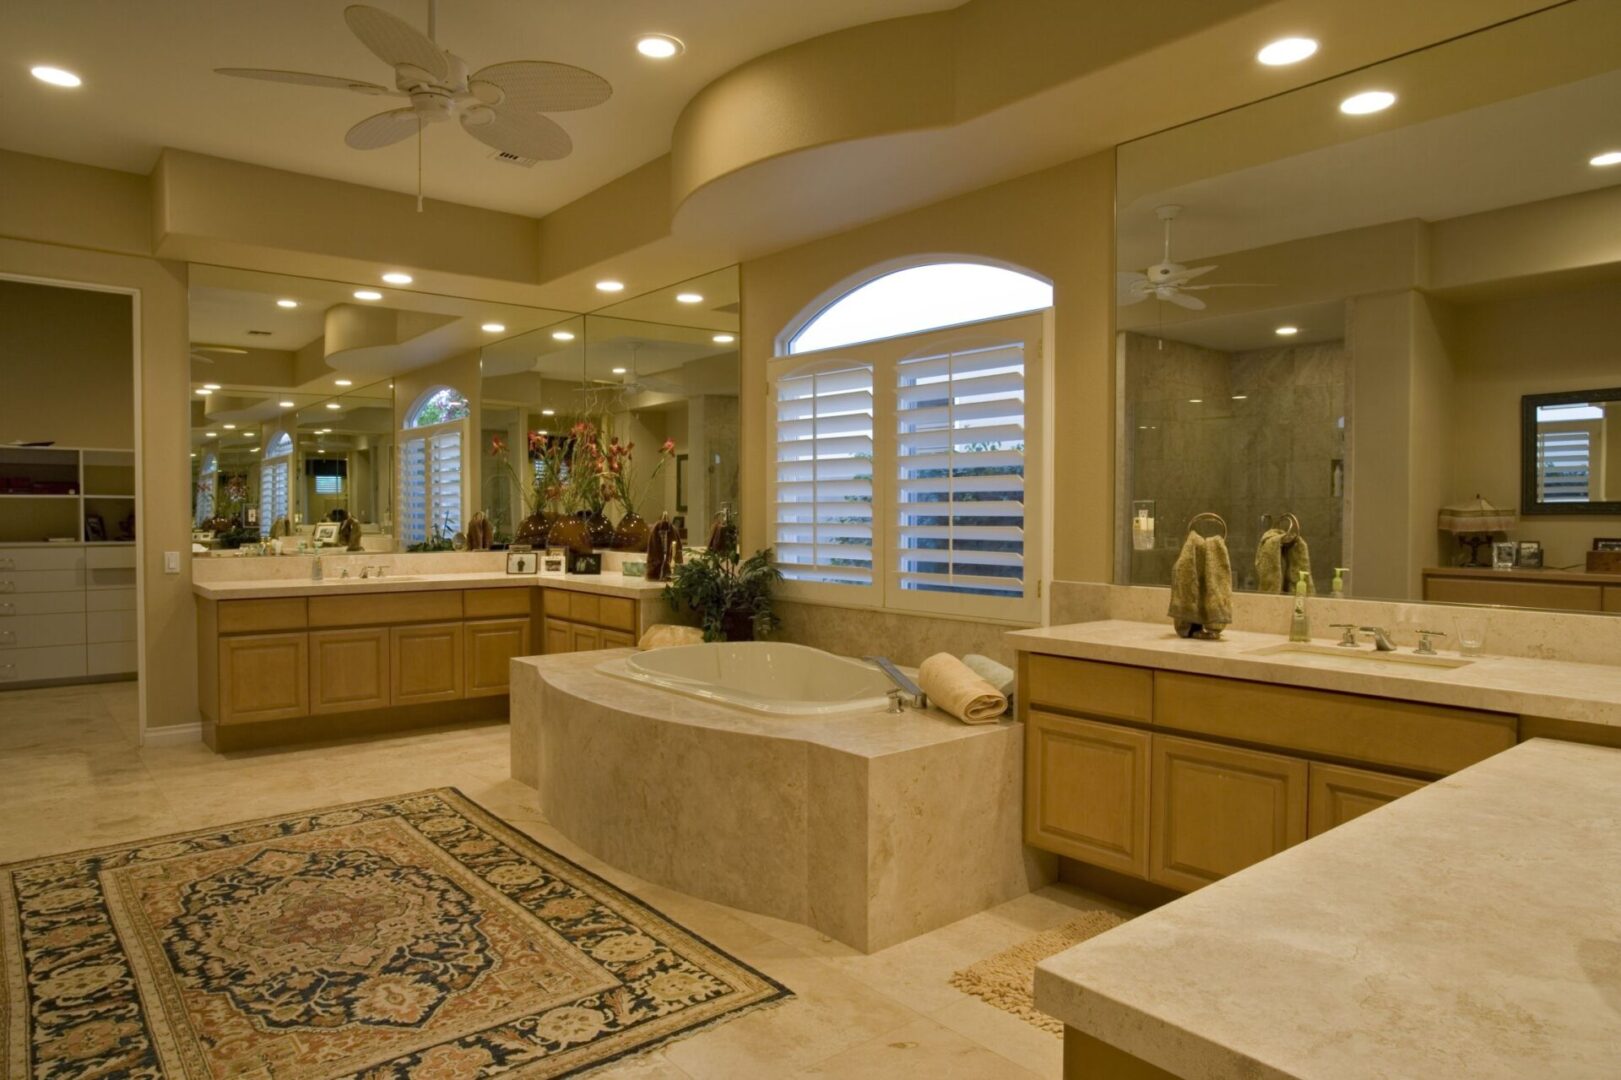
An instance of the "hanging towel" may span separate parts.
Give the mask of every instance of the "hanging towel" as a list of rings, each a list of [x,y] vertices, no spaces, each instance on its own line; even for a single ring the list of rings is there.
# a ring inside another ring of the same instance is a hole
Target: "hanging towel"
[[[1260,538],[1255,555],[1255,566],[1257,581],[1257,590],[1262,593],[1276,594],[1284,590],[1284,559],[1282,542],[1285,535],[1284,531],[1275,528],[1266,530]]]
[[[1194,626],[1202,622],[1203,606],[1200,567],[1201,556],[1205,543],[1204,537],[1190,530],[1172,570],[1171,579],[1171,594],[1168,615],[1175,621],[1179,635],[1187,636]]]
[[[1315,584],[1311,574],[1311,564],[1308,544],[1302,534],[1284,551],[1286,575],[1284,586],[1284,591],[1293,593],[1294,582],[1299,581],[1299,574],[1304,570],[1306,577],[1308,594],[1315,594]]]
[[[1008,699],[956,657],[948,653],[937,653],[924,661],[918,670],[917,683],[933,704],[968,724],[993,723],[1007,711]]]
[[[1211,537],[1204,540],[1200,553],[1201,622],[1205,630],[1219,633],[1232,623],[1232,571],[1229,551],[1223,537]]]
[[[968,654],[962,658],[965,665],[1004,695],[1011,697],[1015,684],[1015,674],[1012,669],[988,657],[977,654]]]

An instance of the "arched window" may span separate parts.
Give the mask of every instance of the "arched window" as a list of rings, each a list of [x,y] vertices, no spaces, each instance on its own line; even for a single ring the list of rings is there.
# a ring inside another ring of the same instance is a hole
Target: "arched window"
[[[269,536],[276,519],[290,516],[291,470],[292,439],[289,433],[279,432],[266,441],[260,468],[259,496],[261,505],[259,530],[262,536]]]
[[[790,339],[786,351],[790,354],[804,353],[1051,308],[1053,286],[1030,274],[993,265],[965,262],[939,262],[896,270],[870,280],[846,292],[817,312]]]
[[[463,527],[463,478],[466,473],[465,451],[469,441],[466,429],[471,412],[467,398],[449,386],[435,386],[424,392],[405,416],[405,427],[399,437],[400,539],[406,546],[427,545],[432,549],[440,541],[449,542]]]
[[[959,260],[881,273],[823,306],[786,340],[786,353],[769,362],[773,402],[770,489],[776,556],[788,597],[1022,622],[1040,621],[1047,526],[1042,512],[1049,452],[1042,407],[1049,358],[1051,286],[1028,273]]]

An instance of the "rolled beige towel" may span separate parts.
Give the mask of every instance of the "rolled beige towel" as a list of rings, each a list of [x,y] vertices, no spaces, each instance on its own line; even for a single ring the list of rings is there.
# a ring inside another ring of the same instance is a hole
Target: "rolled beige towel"
[[[1011,697],[1016,681],[1014,670],[991,658],[978,654],[967,654],[962,658],[965,665],[991,685],[1001,694]]]
[[[933,704],[966,723],[973,724],[993,723],[1006,712],[1008,705],[1007,697],[950,653],[938,653],[926,659],[918,669],[918,684]]]
[[[699,644],[703,642],[702,631],[695,627],[667,624],[656,624],[645,630],[638,643],[638,649],[645,651],[676,646]]]

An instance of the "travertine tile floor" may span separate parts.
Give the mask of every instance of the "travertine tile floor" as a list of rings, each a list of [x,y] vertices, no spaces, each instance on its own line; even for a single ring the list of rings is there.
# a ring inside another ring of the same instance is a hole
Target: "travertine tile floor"
[[[133,683],[0,692],[0,862],[341,802],[452,785],[500,816],[784,983],[798,995],[791,1003],[745,1016],[593,1075],[614,1080],[773,1080],[780,1077],[911,1078],[942,1080],[1059,1077],[1061,1041],[954,989],[947,982],[952,971],[1105,902],[1079,891],[1053,886],[873,955],[863,955],[801,926],[705,902],[620,874],[574,847],[541,819],[531,790],[509,779],[507,727],[492,724],[285,750],[216,755],[201,745],[138,747]]]

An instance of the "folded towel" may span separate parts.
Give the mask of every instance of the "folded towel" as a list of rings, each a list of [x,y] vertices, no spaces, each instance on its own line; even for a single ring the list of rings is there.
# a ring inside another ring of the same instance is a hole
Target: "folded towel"
[[[1202,622],[1203,607],[1200,568],[1201,553],[1205,544],[1204,537],[1191,530],[1172,569],[1170,605],[1167,613],[1178,625],[1178,631]]]
[[[1229,551],[1222,537],[1210,537],[1205,540],[1200,556],[1201,600],[1201,622],[1206,630],[1219,632],[1232,622],[1232,571]]]
[[[1302,571],[1306,572],[1307,594],[1315,594],[1315,584],[1312,578],[1309,548],[1304,537],[1300,535],[1294,542],[1285,548],[1285,560],[1286,572],[1285,591],[1292,593]]]
[[[937,653],[924,661],[918,670],[917,683],[933,704],[966,723],[979,724],[994,722],[1008,710],[1007,698],[960,660],[948,653]]]
[[[1255,558],[1255,567],[1257,579],[1257,590],[1263,593],[1277,594],[1283,590],[1283,560],[1282,541],[1285,534],[1282,530],[1268,529],[1262,534],[1257,547]]]
[[[638,643],[638,648],[643,651],[684,645],[701,644],[703,640],[702,631],[695,627],[666,624],[656,624],[645,630]]]
[[[1015,674],[1012,669],[988,657],[977,654],[968,654],[962,658],[965,665],[1005,696],[1012,696],[1015,684]]]

